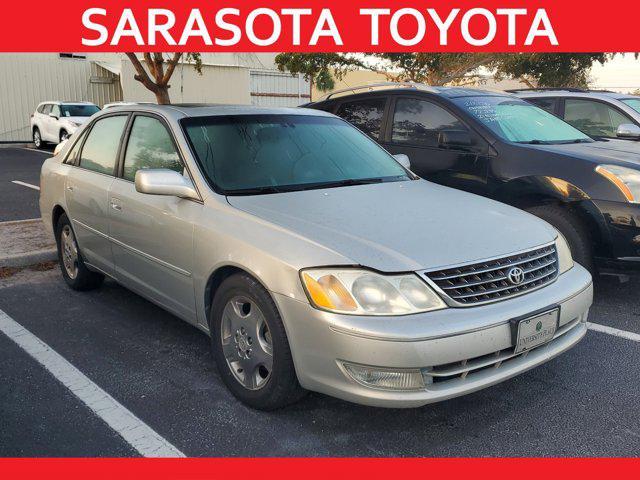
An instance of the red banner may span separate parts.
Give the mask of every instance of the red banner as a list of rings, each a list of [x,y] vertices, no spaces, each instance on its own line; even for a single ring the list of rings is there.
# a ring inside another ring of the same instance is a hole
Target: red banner
[[[485,0],[481,1],[417,0],[306,0],[246,1],[164,0],[65,0],[62,4],[58,2],[35,0],[30,2],[5,2],[3,6],[3,24],[0,30],[0,49],[5,52],[174,51],[212,52],[233,51],[339,51],[343,52],[402,51],[412,52],[423,51],[530,51],[571,52],[604,51],[640,51],[640,39],[637,29],[640,12],[640,1],[621,1],[614,6],[571,0]]]
[[[387,480],[391,478],[439,478],[452,479],[467,478],[475,480],[538,480],[542,477],[553,479],[579,478],[583,480],[610,478],[636,478],[640,467],[640,459],[536,459],[532,458],[514,459],[324,459],[279,458],[255,459],[239,458],[234,459],[0,459],[0,471],[7,479],[66,479],[119,480],[151,478],[155,480],[172,479],[191,479],[238,478],[256,472],[264,480],[285,480],[291,478],[304,478],[309,480],[348,479]]]

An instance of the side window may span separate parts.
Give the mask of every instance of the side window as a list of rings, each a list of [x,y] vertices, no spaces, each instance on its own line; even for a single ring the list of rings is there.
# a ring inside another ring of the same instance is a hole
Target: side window
[[[44,115],[49,115],[50,112],[51,114],[51,109],[52,105],[50,104],[47,104],[43,105],[41,112]]]
[[[57,117],[60,118],[61,116],[61,111],[59,106],[57,105],[52,105],[51,108],[51,113]]]
[[[439,134],[444,131],[468,131],[467,127],[455,117],[442,108],[430,102],[416,99],[402,98],[397,100],[394,114],[392,136],[392,142],[424,146],[437,147]]]
[[[526,98],[526,100],[545,110],[550,113],[555,114],[556,112],[557,99],[553,98]]]
[[[123,179],[134,181],[136,172],[141,169],[158,168],[170,169],[182,174],[184,169],[170,135],[165,126],[155,118],[143,116],[137,116],[134,121],[129,138],[124,163]]]
[[[386,102],[386,98],[374,98],[365,100],[343,103],[339,108],[336,114],[358,128],[363,132],[376,140],[378,140],[381,129],[384,110]]]
[[[588,100],[567,98],[565,101],[565,113],[564,118],[566,122],[592,136],[615,137],[618,126],[625,123],[633,123],[633,121],[605,103]]]
[[[101,119],[95,122],[85,142],[80,158],[80,166],[89,170],[110,175],[114,173],[118,150],[123,131],[127,120],[127,116],[121,115]]]

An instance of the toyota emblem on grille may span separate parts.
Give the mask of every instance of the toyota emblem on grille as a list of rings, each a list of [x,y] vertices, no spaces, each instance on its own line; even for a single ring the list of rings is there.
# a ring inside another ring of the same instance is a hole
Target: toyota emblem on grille
[[[510,283],[514,285],[518,285],[522,283],[524,279],[525,274],[522,268],[518,267],[513,267],[508,271],[507,276]]]

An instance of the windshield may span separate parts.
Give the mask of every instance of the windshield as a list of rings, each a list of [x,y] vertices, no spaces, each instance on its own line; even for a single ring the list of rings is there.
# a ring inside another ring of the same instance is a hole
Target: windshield
[[[215,189],[229,195],[269,193],[389,181],[410,180],[410,174],[394,160],[392,156],[361,132],[339,118],[295,115],[237,115],[232,116],[195,117],[182,120],[183,127],[204,173]]]
[[[60,106],[63,117],[89,117],[101,110],[98,107],[93,105],[62,105]]]
[[[622,99],[622,103],[623,102],[628,105],[636,111],[640,113],[640,98],[636,99]]]
[[[540,108],[522,100],[501,96],[479,96],[477,97],[461,97],[454,99],[455,103],[481,122],[497,135],[506,140],[521,143],[531,143],[550,144],[584,142],[592,142],[589,137],[557,117]]]

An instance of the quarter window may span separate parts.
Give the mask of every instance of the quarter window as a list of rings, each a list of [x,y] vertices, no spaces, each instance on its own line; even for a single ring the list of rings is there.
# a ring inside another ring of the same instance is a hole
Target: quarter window
[[[555,114],[556,112],[556,108],[557,100],[554,98],[527,98],[526,100],[545,110],[550,113]]]
[[[368,135],[376,140],[378,139],[381,129],[383,115],[386,102],[386,98],[375,98],[366,100],[343,103],[338,110],[336,114],[355,126]]]
[[[430,102],[416,99],[397,99],[393,123],[392,142],[424,146],[438,147],[439,134],[444,131],[469,131],[464,124],[446,110]]]
[[[121,115],[101,119],[95,122],[89,134],[82,150],[80,161],[80,166],[89,170],[105,174],[112,175],[114,172],[119,146],[123,131],[127,120],[127,116]]]
[[[616,137],[617,129],[619,125],[627,123],[633,123],[633,121],[615,109],[601,102],[597,102],[589,100],[575,99],[566,98],[565,103],[565,114],[564,118],[566,122],[592,136],[601,137]]]
[[[170,169],[182,174],[183,167],[171,137],[164,125],[157,119],[144,116],[137,116],[132,127],[125,156],[123,178],[134,182],[136,172],[141,169]]]

